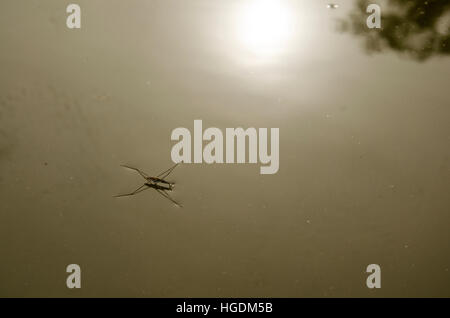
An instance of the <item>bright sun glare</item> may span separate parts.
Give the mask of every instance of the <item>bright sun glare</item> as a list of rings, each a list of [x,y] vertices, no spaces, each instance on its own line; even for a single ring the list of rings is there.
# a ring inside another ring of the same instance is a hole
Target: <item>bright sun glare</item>
[[[252,52],[259,55],[272,55],[285,49],[291,34],[291,16],[289,10],[283,6],[280,0],[254,0],[242,10],[240,21],[240,25],[238,30],[240,39],[243,45]]]

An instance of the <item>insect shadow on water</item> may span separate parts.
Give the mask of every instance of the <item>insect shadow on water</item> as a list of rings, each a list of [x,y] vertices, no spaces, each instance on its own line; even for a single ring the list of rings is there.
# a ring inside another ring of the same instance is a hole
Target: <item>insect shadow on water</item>
[[[173,190],[175,183],[165,180],[171,173],[179,164],[178,163],[170,168],[162,172],[155,177],[149,175],[139,169],[130,166],[124,165],[120,165],[123,167],[137,171],[142,177],[146,180],[144,184],[132,192],[124,194],[115,195],[114,197],[118,197],[131,196],[141,192],[147,189],[152,188],[156,190],[160,194],[172,202],[179,207],[183,206],[180,204],[171,197],[168,192]]]

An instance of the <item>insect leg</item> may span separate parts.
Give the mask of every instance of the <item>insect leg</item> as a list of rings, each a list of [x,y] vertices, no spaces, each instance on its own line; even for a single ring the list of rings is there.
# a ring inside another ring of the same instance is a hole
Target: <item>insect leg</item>
[[[159,174],[157,177],[163,179],[167,177],[179,164],[178,162],[177,164],[176,164],[170,168]]]
[[[156,191],[166,198],[172,202],[176,205],[180,207],[182,207],[182,205],[177,202],[173,199],[171,197],[168,193],[162,190],[156,189]]]
[[[144,172],[139,169],[129,166],[125,165],[120,165],[123,167],[137,171],[144,179],[146,179],[150,177]]]
[[[134,195],[145,190],[149,188],[146,184],[144,184],[138,188],[134,191],[130,193],[124,194],[115,195],[114,197],[118,197],[129,196]],[[144,188],[145,187],[147,188]]]

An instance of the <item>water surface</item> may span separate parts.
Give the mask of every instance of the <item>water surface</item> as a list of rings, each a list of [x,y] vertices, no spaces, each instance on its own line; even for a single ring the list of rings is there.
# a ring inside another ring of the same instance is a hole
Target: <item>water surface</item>
[[[450,61],[445,50],[426,49],[429,54],[416,54],[423,46],[400,48],[384,45],[375,50],[364,50],[367,35],[350,29],[358,10],[357,2],[340,0],[338,9],[328,10],[326,1],[281,1],[268,9],[249,1],[174,0],[144,1],[77,1],[82,10],[82,29],[70,31],[65,25],[65,5],[59,1],[2,1],[0,17],[0,256],[0,296],[255,297],[450,296],[449,166],[450,116],[448,85]],[[224,165],[188,164],[176,169],[170,179],[177,183],[173,196],[184,205],[180,210],[151,189],[132,197],[116,199],[111,196],[133,190],[143,181],[138,175],[119,166],[128,163],[154,175],[171,166],[171,131],[179,126],[193,130],[193,120],[202,118],[204,127],[280,127],[280,171],[274,175],[259,175],[259,164]],[[374,262],[382,267],[382,288],[376,291],[367,289],[365,267]],[[67,264],[78,263],[82,269],[82,289],[70,290],[65,286]],[[346,33],[337,26],[344,21]],[[449,35],[444,23],[442,36]]]

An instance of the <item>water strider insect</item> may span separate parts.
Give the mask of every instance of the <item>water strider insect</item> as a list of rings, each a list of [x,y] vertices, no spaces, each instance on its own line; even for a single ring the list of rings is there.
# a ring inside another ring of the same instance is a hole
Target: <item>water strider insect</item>
[[[134,195],[143,191],[147,189],[152,188],[156,190],[160,194],[178,206],[182,207],[179,203],[172,199],[167,191],[172,191],[175,183],[171,182],[165,180],[170,174],[178,165],[178,163],[170,168],[162,172],[158,176],[154,177],[148,175],[144,172],[139,169],[130,166],[124,165],[120,165],[123,167],[137,171],[146,181],[144,184],[132,192],[130,193],[116,195],[113,197],[118,197],[129,196]]]

